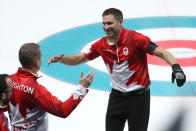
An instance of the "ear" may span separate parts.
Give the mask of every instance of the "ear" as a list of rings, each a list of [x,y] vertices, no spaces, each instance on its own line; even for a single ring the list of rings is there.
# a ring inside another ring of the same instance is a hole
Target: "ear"
[[[38,67],[39,63],[39,60],[37,59],[36,58],[35,63]]]
[[[122,26],[123,21],[121,18],[120,23]]]
[[[33,67],[37,66],[39,62],[38,59],[35,59],[33,63],[34,66]]]

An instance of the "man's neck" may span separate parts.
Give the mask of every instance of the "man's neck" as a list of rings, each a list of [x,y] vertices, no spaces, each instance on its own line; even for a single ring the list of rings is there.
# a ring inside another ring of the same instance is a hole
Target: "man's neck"
[[[110,43],[115,44],[117,44],[118,39],[107,37],[107,39]]]
[[[115,34],[114,36],[108,37],[107,36],[107,40],[116,45],[118,41],[120,36],[121,31],[120,29],[119,33]]]
[[[34,74],[37,74],[38,70],[34,68],[29,69],[22,67],[23,70],[30,72]]]

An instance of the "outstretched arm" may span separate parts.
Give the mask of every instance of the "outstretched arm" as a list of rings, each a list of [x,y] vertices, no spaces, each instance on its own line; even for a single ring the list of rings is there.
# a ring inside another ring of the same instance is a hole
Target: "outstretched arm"
[[[177,62],[175,58],[171,53],[166,50],[161,48],[162,47],[157,47],[154,51],[154,55],[160,57],[161,58],[170,65],[176,64]]]
[[[175,80],[176,79],[177,84],[179,87],[183,86],[186,81],[186,76],[183,71],[179,64],[177,62],[175,58],[171,53],[166,50],[163,49],[159,47],[157,47],[154,51],[154,55],[155,55],[161,58],[166,62],[172,67],[172,84]]]
[[[59,62],[66,65],[77,65],[87,62],[88,60],[83,53],[81,53],[79,54],[66,56],[65,57],[63,53],[61,56],[54,56],[49,59],[48,64],[49,66],[49,64]]]
[[[85,76],[83,78],[83,73],[81,73],[81,78],[80,76],[79,84],[77,87],[77,88],[67,100],[63,102],[56,97],[51,94],[44,86],[37,84],[38,87],[33,97],[29,97],[35,102],[35,104],[43,110],[52,114],[60,117],[65,118],[71,114],[71,113],[79,104],[86,95],[88,93],[88,89],[87,89],[91,84],[93,82],[95,73],[94,72],[90,72]]]

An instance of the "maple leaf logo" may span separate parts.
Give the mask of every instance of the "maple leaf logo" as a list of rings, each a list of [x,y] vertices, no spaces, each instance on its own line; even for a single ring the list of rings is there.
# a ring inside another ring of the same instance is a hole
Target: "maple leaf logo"
[[[109,74],[111,75],[110,76],[112,84],[117,85],[121,87],[127,87],[126,84],[127,82],[134,73],[134,71],[129,70],[128,63],[127,59],[126,61],[125,61],[120,64],[118,64],[114,62],[112,69],[112,71],[110,71],[111,69],[110,70],[109,65],[106,65],[109,71],[109,72],[113,72]],[[137,82],[134,83],[130,85],[132,85],[132,86],[137,84]]]

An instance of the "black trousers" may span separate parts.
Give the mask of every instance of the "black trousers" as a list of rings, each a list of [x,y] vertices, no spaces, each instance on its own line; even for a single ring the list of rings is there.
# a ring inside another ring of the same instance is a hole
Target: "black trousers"
[[[128,125],[129,131],[147,131],[148,123],[149,119],[150,105],[150,90],[147,88],[143,89],[140,89],[136,91],[125,93],[123,93],[114,89],[111,91],[109,100],[108,105],[106,116],[106,131],[123,131],[125,124],[126,120],[128,120]]]

